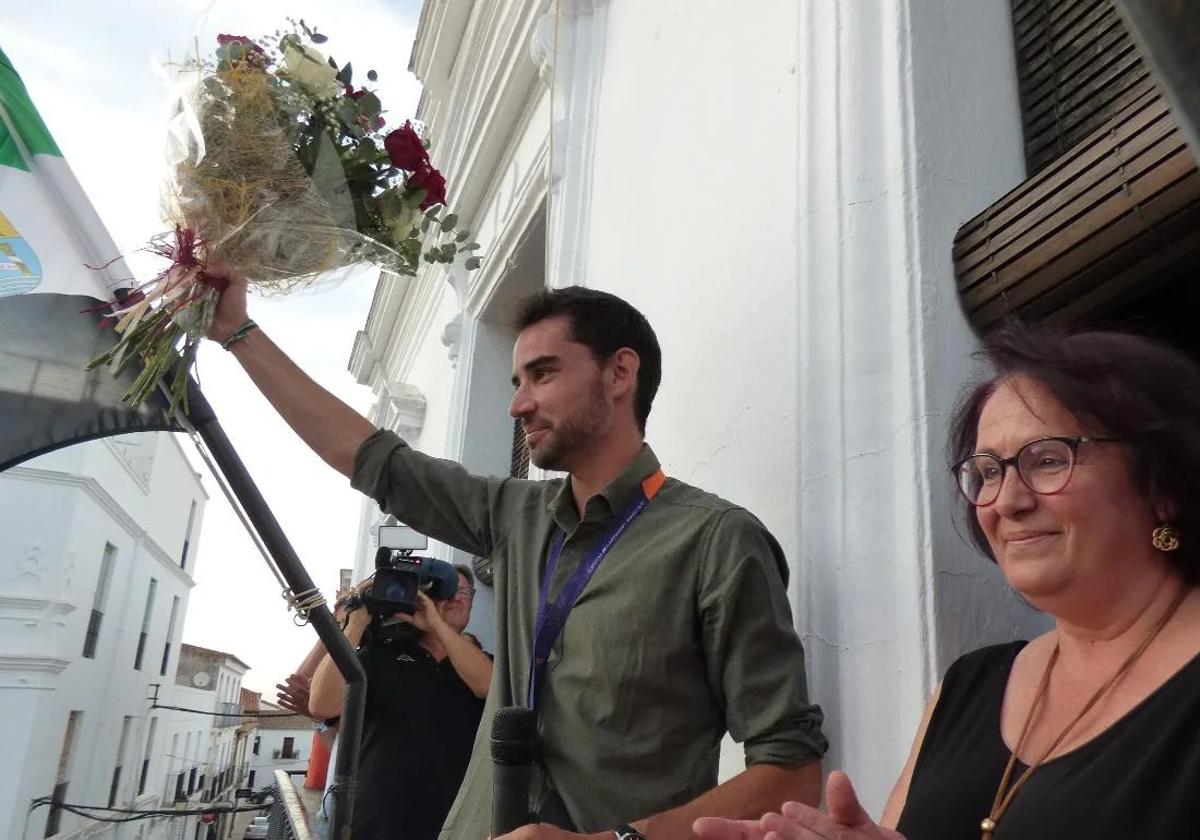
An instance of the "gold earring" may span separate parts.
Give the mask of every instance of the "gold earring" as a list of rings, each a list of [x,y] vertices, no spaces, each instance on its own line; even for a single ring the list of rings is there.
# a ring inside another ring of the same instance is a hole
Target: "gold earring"
[[[1165,552],[1171,552],[1177,550],[1180,545],[1180,540],[1179,533],[1176,529],[1169,525],[1161,525],[1152,531],[1152,544],[1157,550]]]

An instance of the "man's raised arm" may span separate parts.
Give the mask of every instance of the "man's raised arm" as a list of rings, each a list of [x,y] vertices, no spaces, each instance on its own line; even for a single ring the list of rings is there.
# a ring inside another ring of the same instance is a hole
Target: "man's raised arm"
[[[222,293],[208,336],[212,340],[225,344],[237,331],[245,334],[227,344],[227,348],[239,362],[255,384],[290,427],[328,464],[349,478],[352,474],[355,456],[362,442],[376,431],[369,421],[309,377],[258,328],[247,328],[246,280],[229,266],[210,266],[205,272],[213,278],[228,280],[228,285]]]

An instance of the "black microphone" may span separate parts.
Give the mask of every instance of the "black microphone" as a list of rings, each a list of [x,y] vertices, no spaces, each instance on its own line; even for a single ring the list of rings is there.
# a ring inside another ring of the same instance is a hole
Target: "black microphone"
[[[529,796],[532,764],[536,755],[538,742],[536,713],[530,709],[519,705],[499,708],[494,714],[491,732],[491,754],[493,762],[492,814],[491,837],[496,838],[532,822],[529,810]]]

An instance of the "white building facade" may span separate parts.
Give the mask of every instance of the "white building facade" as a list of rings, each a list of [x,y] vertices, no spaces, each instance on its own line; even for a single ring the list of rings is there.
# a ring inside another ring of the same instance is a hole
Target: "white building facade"
[[[162,744],[153,773],[160,785],[153,792],[164,807],[197,808],[208,802],[233,802],[235,789],[245,780],[244,744],[254,738],[254,731],[242,726],[241,680],[250,667],[231,654],[184,643],[173,685],[159,704],[179,707],[161,712]],[[159,840],[203,840],[205,829],[198,816],[153,820],[153,829],[145,837]]]
[[[262,707],[266,715],[257,721],[257,726],[249,751],[245,787],[261,788],[273,784],[276,769],[296,774],[308,771],[314,732],[312,720],[300,715],[284,714],[285,710],[273,704],[263,702]]]
[[[832,750],[825,766],[846,768],[872,812],[878,813],[907,755],[922,710],[946,665],[968,648],[1036,633],[1042,621],[1017,601],[955,529],[953,492],[943,456],[948,412],[972,372],[969,357],[976,341],[958,303],[950,245],[959,226],[1025,177],[1010,6],[1005,0],[963,2],[768,0],[735,11],[719,0],[499,0],[493,3],[446,0],[424,4],[411,67],[426,86],[419,110],[451,189],[449,203],[482,245],[483,265],[477,273],[429,265],[413,281],[384,277],[349,366],[378,396],[371,418],[424,451],[496,476],[523,470],[508,411],[514,301],[543,286],[585,285],[619,294],[648,315],[664,350],[663,381],[646,432],[667,473],[729,498],[757,514],[778,538],[790,560],[792,609],[807,650],[811,696],[823,706]],[[378,510],[365,503],[357,577],[369,571]],[[475,628],[488,646],[492,616],[486,588],[477,600]],[[739,770],[740,750],[733,750],[722,771]]]
[[[138,434],[105,439],[60,450],[0,473],[0,713],[8,726],[8,758],[0,772],[0,836],[16,838],[135,837],[147,829],[137,822],[114,828],[46,805],[29,811],[38,796],[78,804],[132,808],[157,807],[166,726],[162,715],[150,710],[156,691],[164,704],[175,675],[206,495],[175,437],[168,434]]]

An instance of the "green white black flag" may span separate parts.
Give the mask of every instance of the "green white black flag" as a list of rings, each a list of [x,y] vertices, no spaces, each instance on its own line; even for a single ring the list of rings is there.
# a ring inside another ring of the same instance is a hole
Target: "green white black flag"
[[[134,369],[116,378],[108,369],[85,371],[88,361],[111,347],[117,338],[111,327],[103,328],[100,307],[112,300],[117,289],[131,285],[130,273],[87,197],[72,174],[7,57],[0,50],[0,470],[47,451],[81,441],[125,432],[179,429],[166,416],[166,402],[159,397],[133,410],[120,401],[138,371]]]

